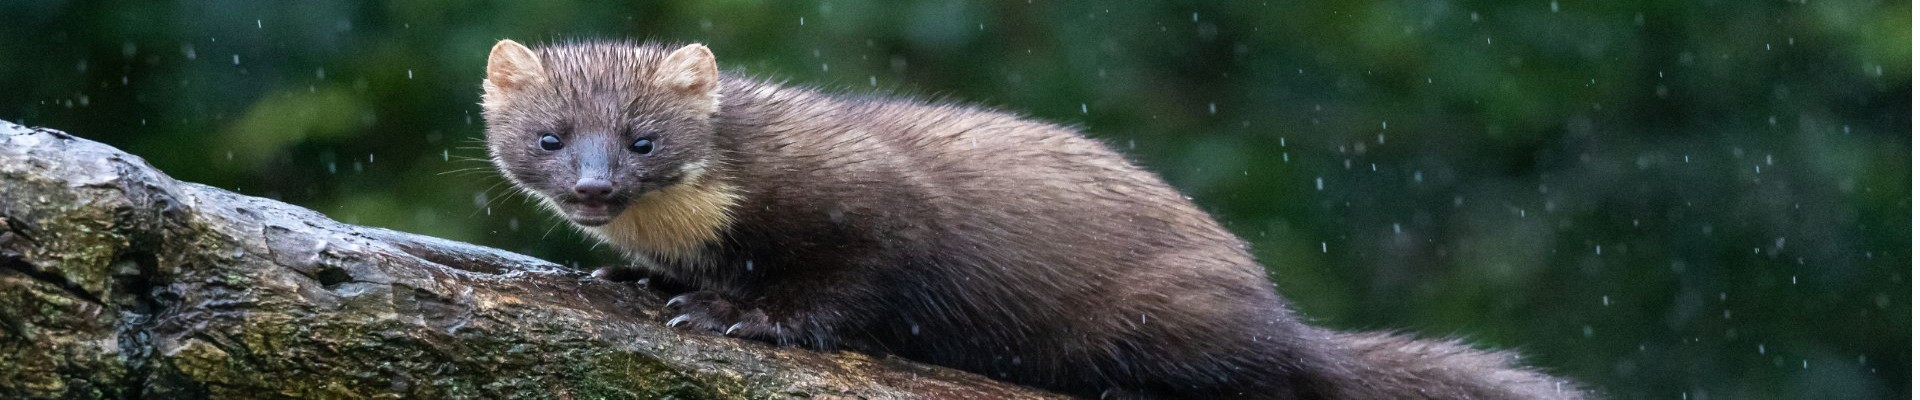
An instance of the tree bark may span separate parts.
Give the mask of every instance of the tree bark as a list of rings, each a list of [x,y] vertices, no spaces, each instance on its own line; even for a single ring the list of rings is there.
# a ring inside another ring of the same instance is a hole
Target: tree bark
[[[504,251],[383,229],[341,224],[311,210],[169,178],[136,156],[65,133],[0,121],[0,398],[504,398],[1044,398],[1052,395],[943,368],[851,353],[825,353],[679,331],[662,325],[660,294],[635,285],[601,281],[545,261]]]

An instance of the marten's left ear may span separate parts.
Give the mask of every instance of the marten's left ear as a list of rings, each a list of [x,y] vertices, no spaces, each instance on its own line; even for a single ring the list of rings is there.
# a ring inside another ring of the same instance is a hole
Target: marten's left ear
[[[708,48],[700,44],[690,44],[674,51],[662,61],[654,76],[654,82],[661,87],[683,95],[693,96],[706,100],[714,100],[718,83],[717,66],[713,55]]]

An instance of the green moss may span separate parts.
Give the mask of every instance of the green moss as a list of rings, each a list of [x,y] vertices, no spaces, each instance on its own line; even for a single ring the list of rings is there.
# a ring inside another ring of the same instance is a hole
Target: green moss
[[[0,384],[0,397],[43,397],[98,398],[112,395],[126,376],[126,369],[113,352],[117,349],[102,343],[110,343],[114,334],[112,314],[103,314],[100,306],[77,299],[60,287],[13,272],[0,272]]]
[[[195,339],[188,339],[166,356],[175,370],[196,381],[210,383],[218,386],[223,383],[233,383],[230,355],[225,351],[209,343]]]
[[[658,359],[629,352],[609,351],[594,351],[592,355],[578,363],[569,364],[575,366],[569,374],[577,377],[571,382],[574,393],[590,398],[705,399],[720,398],[717,391],[669,367]]]

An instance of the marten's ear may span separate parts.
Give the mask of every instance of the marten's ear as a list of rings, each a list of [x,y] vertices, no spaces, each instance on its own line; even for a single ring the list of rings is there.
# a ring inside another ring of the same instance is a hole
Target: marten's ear
[[[495,89],[509,91],[518,90],[540,81],[546,77],[537,55],[527,47],[512,40],[501,40],[491,49],[487,67],[487,88],[490,92]]]
[[[696,96],[712,96],[717,86],[718,76],[716,63],[713,55],[708,48],[700,44],[690,44],[674,51],[663,60],[654,76],[655,84],[683,95]]]

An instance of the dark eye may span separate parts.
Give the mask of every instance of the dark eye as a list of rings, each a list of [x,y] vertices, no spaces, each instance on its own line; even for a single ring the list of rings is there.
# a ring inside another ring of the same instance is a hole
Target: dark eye
[[[539,145],[543,150],[552,151],[560,150],[563,146],[561,140],[553,134],[543,134],[539,140]]]
[[[632,151],[643,155],[653,153],[655,145],[652,140],[645,138],[641,138],[634,141],[628,148]]]

